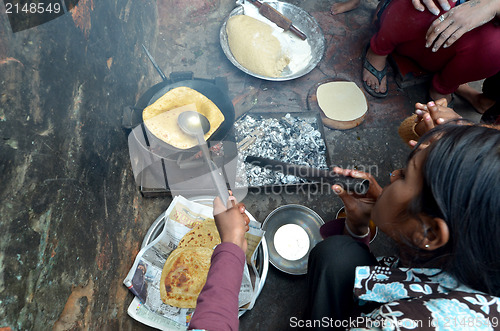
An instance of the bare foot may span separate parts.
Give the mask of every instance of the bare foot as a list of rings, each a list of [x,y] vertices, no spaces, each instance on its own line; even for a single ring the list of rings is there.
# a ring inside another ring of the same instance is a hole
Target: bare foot
[[[387,90],[387,75],[383,77],[380,83],[379,83],[378,79],[365,68],[363,70],[363,79],[369,87],[373,90],[378,93],[385,93]],[[377,55],[369,48],[366,56],[366,60],[371,63],[373,67],[379,71],[382,71],[386,65],[387,59],[387,55]]]
[[[433,101],[438,100],[443,98],[446,99],[447,104],[449,105],[452,99],[452,94],[442,94],[438,92],[437,92],[432,85],[429,91],[429,95],[431,100],[427,100],[429,101]]]
[[[470,86],[466,83],[459,86],[459,87],[455,92],[462,97],[470,103],[475,109],[478,113],[482,114],[485,112],[495,104],[495,100],[490,99],[485,96],[481,93]]]
[[[349,0],[345,2],[336,3],[331,6],[331,14],[334,15],[350,11],[358,7],[360,3],[360,0]]]

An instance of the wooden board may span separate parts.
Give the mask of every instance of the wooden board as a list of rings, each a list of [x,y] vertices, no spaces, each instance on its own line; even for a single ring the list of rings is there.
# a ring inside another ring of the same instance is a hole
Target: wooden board
[[[328,79],[314,85],[309,92],[307,98],[307,105],[308,109],[314,111],[319,111],[320,115],[323,125],[332,129],[346,130],[354,128],[360,125],[364,120],[368,111],[366,112],[360,117],[350,121],[344,121],[334,120],[326,116],[319,106],[316,93],[319,86],[326,83],[330,82],[339,81],[346,81],[339,79]]]

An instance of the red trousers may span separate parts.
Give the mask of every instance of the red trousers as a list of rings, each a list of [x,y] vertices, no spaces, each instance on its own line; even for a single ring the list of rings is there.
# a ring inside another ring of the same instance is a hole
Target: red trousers
[[[425,35],[430,25],[437,17],[427,10],[420,12],[415,9],[410,0],[392,0],[388,7],[384,10],[380,20],[380,30],[371,38],[371,48],[376,55],[388,55],[394,51],[415,61],[424,69],[433,73],[432,85],[437,92],[443,94],[449,94],[455,91],[461,84],[486,78],[494,75],[500,71],[500,27],[494,25],[491,21],[466,33],[451,46],[447,48],[442,47],[436,52],[432,52],[432,45],[429,49],[425,47],[426,40]],[[449,1],[451,8],[455,5],[452,1]]]

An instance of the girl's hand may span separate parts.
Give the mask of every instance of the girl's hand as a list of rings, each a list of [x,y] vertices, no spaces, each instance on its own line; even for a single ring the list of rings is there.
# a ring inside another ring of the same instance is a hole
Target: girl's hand
[[[426,112],[428,112],[428,108],[427,106],[430,102],[426,104],[418,103],[415,104],[415,112],[418,116],[418,120],[415,122],[418,122],[423,119],[423,114]],[[444,98],[443,98],[436,100],[434,103],[439,106],[443,107],[447,107],[447,100]]]
[[[213,205],[215,222],[222,242],[232,242],[241,248],[245,253],[247,248],[247,242],[245,238],[245,234],[249,229],[249,219],[245,212],[245,205],[242,203],[238,203],[233,207],[226,210],[220,198],[216,197]],[[228,201],[228,206],[231,206],[231,200],[236,201],[232,195]]]
[[[453,109],[447,107],[446,99],[440,99],[435,102],[431,101],[426,104],[416,103],[415,108],[416,108],[415,112],[417,115],[415,131],[419,136],[421,136],[436,126],[444,123],[451,120],[462,118],[460,115],[453,111]],[[410,141],[410,145],[415,146],[417,142],[413,141]]]
[[[342,199],[346,213],[346,222],[349,222],[349,227],[355,234],[364,235],[367,231],[373,206],[382,192],[382,189],[373,176],[370,174],[360,171],[335,167],[333,170],[336,174],[369,180],[370,184],[369,190],[366,194],[361,196],[351,192],[346,192],[340,185],[333,185],[332,188],[338,195]]]
[[[420,136],[436,126],[444,123],[454,119],[463,118],[452,109],[447,107],[446,99],[438,99],[436,102],[431,101],[426,104],[416,103],[415,108],[415,112],[417,115],[415,131]]]

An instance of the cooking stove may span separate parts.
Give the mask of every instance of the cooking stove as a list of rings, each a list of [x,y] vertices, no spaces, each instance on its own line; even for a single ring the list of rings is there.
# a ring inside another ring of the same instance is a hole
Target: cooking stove
[[[144,197],[153,197],[173,195],[182,195],[186,197],[205,195],[216,195],[208,167],[203,158],[198,146],[185,150],[179,150],[154,137],[146,128],[142,119],[143,110],[170,89],[179,86],[205,86],[216,91],[220,91],[227,100],[228,88],[226,78],[216,77],[212,79],[195,78],[192,72],[172,72],[168,78],[150,88],[142,95],[134,106],[128,106],[123,110],[122,127],[128,134],[128,142],[130,158],[136,184]],[[209,139],[208,143],[213,162],[222,170],[230,189],[234,186],[236,171],[236,164],[237,150],[234,135],[229,130],[234,122],[234,110],[231,103],[230,107],[219,108],[225,114],[228,128],[226,133],[211,135],[217,139]],[[208,96],[217,106],[217,101]],[[227,116],[227,112],[232,112],[232,116]]]
[[[319,184],[309,182],[298,178],[247,164],[243,161],[246,155],[261,156],[295,164],[323,168],[328,168],[330,159],[324,136],[324,131],[319,114],[311,111],[287,114],[281,113],[250,113],[235,121],[233,104],[228,97],[228,86],[225,78],[203,79],[195,78],[192,72],[173,72],[166,78],[146,91],[134,106],[125,108],[123,112],[122,126],[128,133],[128,143],[131,162],[135,180],[139,190],[144,197],[153,197],[169,195],[182,195],[186,197],[217,196],[210,174],[209,168],[204,159],[198,146],[185,150],[176,149],[152,135],[143,123],[142,114],[144,108],[155,101],[170,89],[180,86],[202,88],[197,90],[213,101],[224,114],[226,120],[207,142],[213,161],[225,177],[226,183],[238,200],[242,199],[248,190],[259,192],[282,192],[285,187],[287,192]]]

